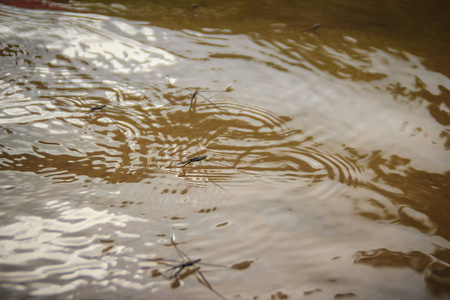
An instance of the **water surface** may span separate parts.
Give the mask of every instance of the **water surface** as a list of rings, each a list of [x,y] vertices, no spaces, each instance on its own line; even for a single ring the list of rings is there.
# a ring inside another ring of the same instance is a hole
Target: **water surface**
[[[357,5],[347,1],[320,1],[299,3],[290,1],[203,2],[192,6],[177,1],[131,2],[125,5],[107,2],[1,2],[0,7],[0,210],[0,288],[9,297],[188,299],[303,299],[444,299],[449,297],[450,229],[449,115],[448,20],[444,1]],[[172,235],[186,256],[223,267],[198,265],[214,292],[191,274],[174,286],[174,279],[155,275],[157,269],[168,277],[174,272],[160,262],[183,263],[171,241]],[[182,167],[190,158],[204,157]]]

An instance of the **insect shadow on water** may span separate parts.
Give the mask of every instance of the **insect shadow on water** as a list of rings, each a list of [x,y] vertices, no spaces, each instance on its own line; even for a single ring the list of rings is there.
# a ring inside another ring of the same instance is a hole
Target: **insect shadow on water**
[[[171,288],[176,288],[180,286],[181,281],[189,276],[194,275],[199,283],[211,291],[221,299],[227,299],[223,295],[213,288],[201,270],[201,265],[224,269],[233,269],[229,267],[221,265],[205,263],[200,259],[192,259],[177,246],[179,244],[175,242],[175,235],[173,234],[171,238],[171,242],[170,246],[173,246],[181,260],[181,262],[176,260],[175,261],[160,259],[147,259],[150,261],[154,261],[160,264],[169,268],[162,272],[156,271],[157,272],[152,272],[153,276],[161,275],[168,279],[173,280],[171,284]]]

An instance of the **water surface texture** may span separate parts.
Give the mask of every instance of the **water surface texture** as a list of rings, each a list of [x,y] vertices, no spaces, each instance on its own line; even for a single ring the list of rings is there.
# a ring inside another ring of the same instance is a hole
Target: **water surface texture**
[[[107,1],[0,1],[0,290],[6,298],[106,299],[450,299],[450,112],[449,5],[444,1],[357,2],[353,1],[205,1],[193,4],[182,1],[126,1],[126,5]]]

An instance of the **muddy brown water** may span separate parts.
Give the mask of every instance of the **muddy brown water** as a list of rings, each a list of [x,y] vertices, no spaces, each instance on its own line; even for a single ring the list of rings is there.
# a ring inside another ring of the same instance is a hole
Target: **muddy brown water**
[[[109,299],[446,299],[450,297],[450,172],[449,137],[450,113],[449,6],[445,1],[354,2],[350,1],[205,1],[194,4],[180,1],[79,2],[4,1],[0,5],[0,287],[6,298]]]

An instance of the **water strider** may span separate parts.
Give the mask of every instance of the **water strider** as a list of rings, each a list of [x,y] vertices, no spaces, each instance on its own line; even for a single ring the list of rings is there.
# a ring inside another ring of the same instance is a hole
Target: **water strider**
[[[167,85],[168,88],[174,88],[180,90],[191,90],[193,91],[191,95],[190,96],[190,110],[193,110],[197,100],[197,96],[200,96],[210,103],[218,109],[224,111],[226,111],[225,110],[216,105],[216,104],[207,97],[201,93],[212,93],[210,92],[216,93],[218,93],[211,97],[213,98],[224,93],[228,93],[232,91],[233,89],[232,85],[227,86],[224,90],[202,90],[199,88],[181,88],[174,85],[175,80],[167,75],[167,79],[169,82]],[[193,6],[195,5],[197,4],[193,4]],[[197,8],[198,6],[194,7]]]
[[[106,104],[102,104],[104,105],[100,105],[92,107],[89,109],[88,113],[91,112],[92,112],[96,111],[101,110],[107,106]]]
[[[203,155],[203,156],[194,157],[187,160],[179,163],[175,165],[183,165],[178,168],[182,168],[183,172],[183,176],[187,175],[186,174],[184,168],[185,167],[190,164],[194,162],[198,162],[203,160],[207,158],[207,155]],[[212,180],[213,179],[208,178],[208,181],[212,183],[224,191],[228,192],[229,194],[229,191],[224,188]],[[227,166],[216,162],[212,162],[220,165],[225,166]]]
[[[102,104],[104,105],[100,105],[91,107],[87,113],[89,113],[103,110],[107,105],[108,104]],[[126,137],[125,133],[123,131],[113,119],[105,114],[106,117],[111,120],[113,124],[114,124],[124,137]]]
[[[148,253],[151,243],[158,243],[161,228],[171,222],[183,227],[185,239],[199,239],[202,249],[217,249],[217,253],[197,252],[186,245],[177,244],[197,263],[183,269],[177,277],[200,266],[210,284],[228,298],[269,299],[275,291],[281,290],[292,298],[304,296],[304,290],[322,289],[321,299],[341,298],[354,291],[361,298],[389,298],[394,294],[403,299],[445,297],[445,269],[418,271],[408,259],[413,251],[426,254],[435,263],[448,263],[450,232],[448,216],[449,206],[448,130],[449,56],[445,54],[445,10],[433,1],[387,6],[343,0],[337,8],[320,2],[284,1],[282,6],[271,1],[259,6],[255,0],[226,4],[223,9],[197,8],[198,20],[181,18],[179,13],[191,3],[172,9],[176,1],[135,1],[126,11],[114,6],[73,7],[73,1],[58,6],[68,6],[70,13],[0,6],[2,49],[14,44],[30,53],[3,51],[0,98],[1,148],[1,217],[2,247],[2,290],[12,298],[87,298],[109,292],[113,298],[217,298],[190,275],[178,291],[156,287],[151,279],[132,272],[140,268],[138,260],[115,261],[120,253]],[[248,272],[249,284],[242,284],[242,277],[228,271],[209,273],[203,262],[234,261],[245,254],[263,257],[262,271]],[[207,153],[207,159],[185,166],[187,179],[163,175],[159,167],[177,163]],[[220,96],[200,90],[222,88],[234,81],[240,95],[225,105]],[[128,147],[110,132],[116,130],[103,113],[113,118],[136,147]],[[373,250],[375,255],[366,257],[381,264],[362,266],[354,263],[355,252]],[[189,113],[190,100],[195,88],[229,113],[223,113],[199,96]],[[243,177],[226,167],[213,167],[216,162],[239,167],[258,161]],[[179,77],[179,84],[192,90],[165,88],[165,74]],[[100,237],[114,240],[117,247],[103,253],[97,249]],[[113,103],[101,95],[118,87],[127,94]],[[66,110],[60,101],[80,94],[90,98],[87,104],[75,99]],[[205,143],[217,137],[207,152],[191,152],[196,145]],[[232,198],[211,186],[209,178],[233,192]],[[177,260],[160,271],[182,263],[172,246],[163,249]],[[95,128],[95,137],[79,133],[82,123]],[[170,109],[155,110],[152,99],[171,104]],[[268,24],[284,21],[288,27],[275,33]],[[86,115],[96,122],[81,122],[90,107],[108,104]],[[116,205],[131,199],[141,199],[141,205]],[[392,95],[389,87],[398,85],[408,90]],[[182,214],[184,221],[172,221],[160,217]],[[393,255],[380,257],[376,249],[391,249]],[[323,26],[314,32],[299,33],[320,22]],[[209,188],[189,188],[189,180]],[[174,280],[159,279],[166,287]],[[88,254],[99,254],[99,258],[82,258]],[[178,157],[166,154],[176,148]],[[202,209],[211,209],[211,213],[197,213]],[[306,25],[289,28],[293,22]]]
[[[199,95],[200,96],[206,100],[218,109],[222,111],[226,111],[218,106],[207,97],[201,94],[200,92],[220,92],[212,97],[214,97],[219,95],[225,92],[227,92],[231,91],[230,87],[225,90],[221,91],[213,91],[205,90],[201,91],[200,89],[195,89],[191,96],[190,110],[192,110],[197,100],[197,96]]]
[[[207,155],[203,155],[203,156],[194,157],[187,160],[179,163],[175,165],[182,165],[181,168],[183,168],[188,165],[194,162],[198,162],[203,160],[207,158]]]
[[[193,267],[197,268],[196,265],[198,263],[202,260],[200,259],[193,260],[189,259],[189,260],[178,265],[172,267],[167,270],[166,272],[170,272],[175,271],[172,275],[169,276],[172,278],[177,278],[178,274],[180,274],[184,269],[189,267]]]
[[[315,31],[323,26],[322,25],[321,23],[320,23],[316,23],[318,24],[315,24],[310,28],[306,31]]]
[[[312,25],[300,24],[293,24],[287,25],[285,26],[302,27],[309,27],[306,29],[299,32],[314,32],[318,30],[318,29],[323,27],[324,25],[320,23],[315,23],[315,24],[311,26]],[[278,26],[282,25],[284,24],[274,24]]]
[[[207,288],[215,294],[221,299],[227,299],[215,289],[212,286],[208,281],[200,269],[199,263],[201,262],[201,259],[192,260],[188,255],[178,248],[177,243],[175,243],[175,237],[176,236],[172,235],[171,240],[171,244],[175,249],[180,258],[181,258],[182,262],[176,265],[170,265],[172,266],[161,274],[165,277],[169,279],[174,279],[171,285],[172,288],[176,288],[180,286],[180,281],[189,276],[193,274],[199,282],[199,283]],[[210,264],[205,264],[216,267],[224,268],[226,266]],[[164,265],[169,266],[169,264],[165,263],[161,259],[157,259],[158,262],[163,262]],[[171,273],[167,276],[165,274],[167,273]]]
[[[191,5],[190,8],[191,11],[194,12],[194,10],[200,7],[200,4],[196,3],[195,3]]]

